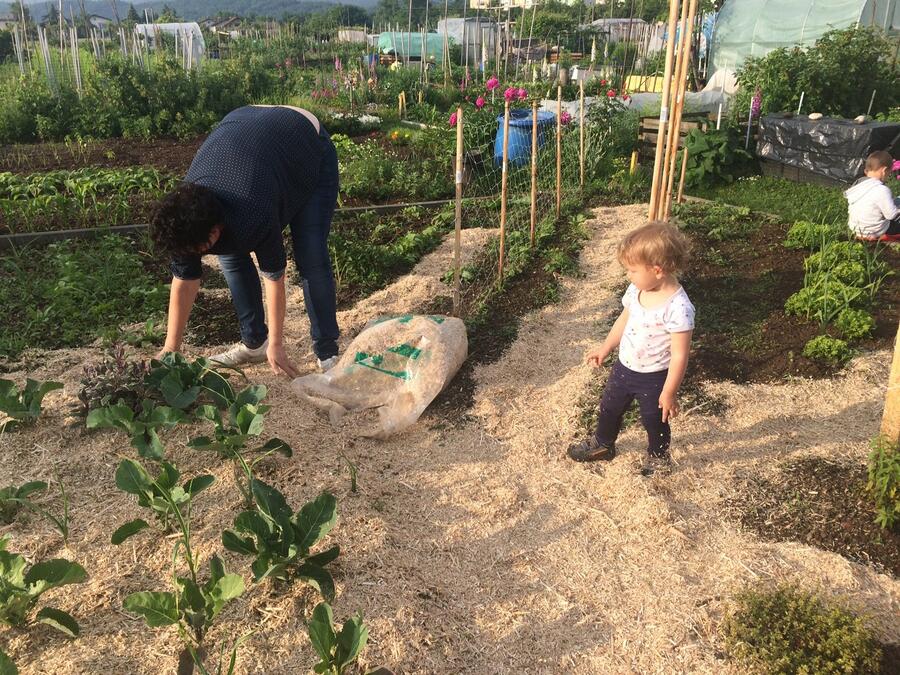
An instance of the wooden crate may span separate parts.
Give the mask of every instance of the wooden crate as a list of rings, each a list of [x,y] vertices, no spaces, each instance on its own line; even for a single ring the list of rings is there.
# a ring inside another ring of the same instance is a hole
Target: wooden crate
[[[639,132],[638,160],[641,164],[652,163],[655,157],[659,126],[659,117],[642,117],[640,121]],[[687,113],[682,116],[678,139],[678,148],[683,148],[683,140],[690,131],[698,128],[705,131],[714,123],[706,113]]]

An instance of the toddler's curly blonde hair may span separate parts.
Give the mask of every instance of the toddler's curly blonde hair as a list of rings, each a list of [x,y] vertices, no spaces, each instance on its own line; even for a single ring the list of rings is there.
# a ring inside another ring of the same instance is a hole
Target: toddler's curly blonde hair
[[[618,259],[621,264],[640,264],[660,267],[666,274],[677,274],[685,270],[690,254],[690,245],[686,236],[677,228],[667,223],[659,221],[653,221],[632,231],[623,239],[618,248]]]

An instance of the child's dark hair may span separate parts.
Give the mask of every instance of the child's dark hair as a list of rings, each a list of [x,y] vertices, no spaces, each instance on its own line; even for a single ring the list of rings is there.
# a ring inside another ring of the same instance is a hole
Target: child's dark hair
[[[676,274],[684,270],[689,260],[690,246],[688,239],[678,228],[662,221],[653,221],[628,233],[618,247],[618,260],[623,264],[640,264],[659,267],[668,274]]]
[[[865,171],[870,172],[879,170],[883,168],[891,167],[893,163],[893,158],[887,151],[881,150],[872,153],[866,158]]]
[[[184,182],[162,198],[157,204],[151,217],[150,228],[151,237],[159,250],[168,253],[182,254],[196,252],[207,243],[215,226],[223,224],[224,218],[222,205],[214,193],[206,187],[192,183]]]

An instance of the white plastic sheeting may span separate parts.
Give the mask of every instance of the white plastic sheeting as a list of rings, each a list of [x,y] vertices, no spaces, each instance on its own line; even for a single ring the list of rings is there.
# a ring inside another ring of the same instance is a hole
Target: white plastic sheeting
[[[135,32],[146,40],[150,49],[155,49],[161,33],[162,34],[174,35],[176,42],[176,51],[184,58],[186,67],[198,67],[206,50],[205,41],[199,25],[195,22],[178,23],[140,24],[135,25]]]

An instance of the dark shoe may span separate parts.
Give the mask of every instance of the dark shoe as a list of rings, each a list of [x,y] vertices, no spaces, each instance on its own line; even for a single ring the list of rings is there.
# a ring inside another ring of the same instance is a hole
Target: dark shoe
[[[668,454],[664,455],[648,455],[645,459],[640,472],[642,476],[647,477],[654,475],[659,475],[663,476],[671,474],[672,468],[670,456]]]
[[[593,436],[579,443],[570,445],[568,449],[568,454],[571,459],[579,462],[602,461],[607,461],[612,460],[615,456],[615,449],[614,445],[608,447],[601,445]]]

